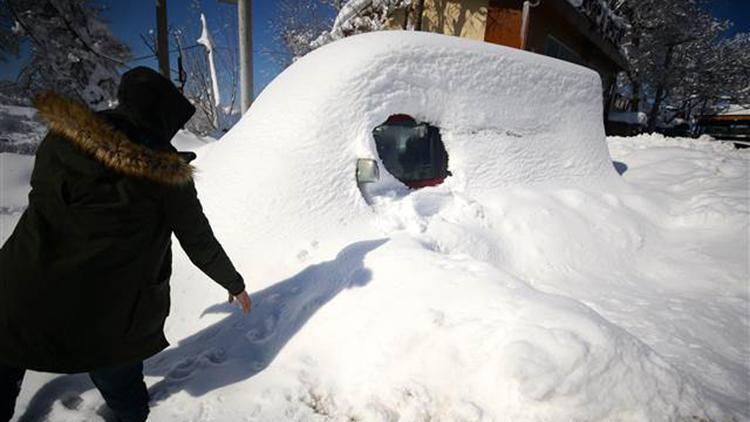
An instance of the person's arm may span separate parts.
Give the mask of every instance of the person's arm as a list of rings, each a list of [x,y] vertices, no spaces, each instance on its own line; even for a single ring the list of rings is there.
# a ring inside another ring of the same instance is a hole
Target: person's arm
[[[164,199],[165,212],[168,223],[175,234],[181,246],[193,263],[209,277],[226,289],[230,295],[230,299],[237,298],[245,312],[249,311],[250,304],[246,294],[244,280],[238,272],[215,237],[208,221],[204,214],[193,181],[185,185],[170,188],[168,194]]]

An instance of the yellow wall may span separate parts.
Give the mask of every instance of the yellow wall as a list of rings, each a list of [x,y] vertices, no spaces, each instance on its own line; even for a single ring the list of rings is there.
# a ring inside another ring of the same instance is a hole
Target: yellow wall
[[[484,41],[489,0],[425,0],[422,27],[424,31],[434,32]],[[404,12],[393,14],[389,22],[389,27],[397,29],[402,27],[404,20]],[[410,18],[410,26],[413,26],[415,14],[413,9]]]

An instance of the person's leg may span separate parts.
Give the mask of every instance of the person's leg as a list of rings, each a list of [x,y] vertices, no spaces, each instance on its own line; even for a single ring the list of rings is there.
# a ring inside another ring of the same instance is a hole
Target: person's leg
[[[7,422],[12,418],[14,411],[17,397],[19,393],[25,372],[25,369],[10,367],[0,364],[0,422]]]
[[[143,365],[141,361],[136,363],[101,369],[90,372],[90,378],[103,396],[107,404],[122,422],[142,422],[146,420],[149,412],[148,404],[149,400],[148,392],[143,379]]]

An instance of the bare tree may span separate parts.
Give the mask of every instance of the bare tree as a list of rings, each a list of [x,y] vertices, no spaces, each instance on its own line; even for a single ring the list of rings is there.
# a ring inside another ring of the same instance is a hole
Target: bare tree
[[[204,47],[196,42],[201,35],[202,28],[199,24],[187,27],[170,27],[172,45],[170,51],[178,55],[178,69],[172,69],[172,73],[178,75],[180,89],[196,108],[196,113],[186,125],[186,129],[197,134],[218,136],[229,129],[240,117],[238,106],[238,81],[239,83],[236,37],[229,22],[234,18],[229,12],[223,14],[217,19],[217,23],[211,30],[217,79],[221,86],[220,100],[218,105],[208,58]],[[153,31],[140,35],[144,42],[154,53],[155,41]],[[191,7],[191,13],[197,17],[192,22],[198,21],[201,13],[200,2],[194,1]]]
[[[105,107],[114,99],[119,75],[118,69],[130,58],[130,50],[126,45],[115,38],[99,18],[100,9],[87,0],[6,0],[0,3],[0,20],[14,22],[10,31],[0,31],[0,38],[4,40],[2,50],[5,54],[17,52],[19,42],[29,40],[31,47],[31,58],[23,67],[18,79],[19,84],[27,93],[44,89],[53,89],[97,107]]]
[[[396,11],[404,10],[410,6],[412,0],[349,0],[340,10],[330,30],[324,33],[311,43],[311,47],[314,49],[333,41],[343,38],[361,33],[378,31],[387,29],[389,20]]]
[[[341,38],[364,32],[383,30],[395,11],[406,11],[412,0],[278,0],[279,11],[278,16],[271,24],[274,37],[285,50],[281,52],[264,52],[284,67],[318,47]]]
[[[282,51],[263,50],[263,53],[280,66],[285,67],[292,63],[296,58],[303,56],[313,49],[312,44],[320,35],[329,31],[336,15],[342,6],[342,0],[278,0],[276,18],[270,22],[271,30],[276,43],[284,47]]]
[[[679,2],[664,0],[631,0],[622,9],[629,23],[629,28],[623,48],[629,63],[627,74],[630,79],[635,110],[644,109],[648,110],[648,130],[653,131],[662,120],[668,122],[678,117],[689,119],[692,115],[711,108],[711,104],[733,96],[739,102],[743,92],[746,97],[748,55],[740,49],[747,46],[746,34],[735,39],[722,41],[721,35],[729,26],[728,22],[718,20],[709,14],[700,0],[683,0]]]

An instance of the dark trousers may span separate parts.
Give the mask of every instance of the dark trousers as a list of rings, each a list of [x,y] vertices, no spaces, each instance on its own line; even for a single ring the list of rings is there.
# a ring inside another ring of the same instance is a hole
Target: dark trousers
[[[136,363],[118,366],[93,371],[89,373],[91,380],[100,392],[107,404],[122,422],[142,422],[146,420],[149,412],[148,404],[149,398],[146,386],[143,380],[143,365],[141,361]],[[0,422],[8,422],[13,415],[16,399],[19,393],[25,370],[17,368],[7,367],[0,363]]]

